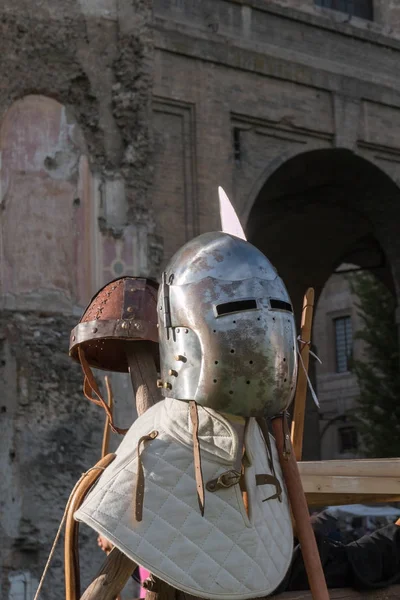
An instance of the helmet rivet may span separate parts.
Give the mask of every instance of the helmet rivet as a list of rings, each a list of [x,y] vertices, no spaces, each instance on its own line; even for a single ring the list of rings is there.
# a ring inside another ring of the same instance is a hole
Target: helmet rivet
[[[95,327],[92,329],[92,333],[96,333],[98,331],[97,327]]]
[[[180,329],[178,327],[176,330],[177,333],[180,333]]]
[[[174,358],[174,360],[182,362],[186,362],[186,358],[182,355],[175,355]]]
[[[75,335],[72,337],[72,341],[75,341],[76,340],[76,336]]]
[[[163,387],[163,383],[161,379],[158,379],[157,382],[157,386],[158,388],[162,388]]]
[[[189,330],[187,329],[185,329],[185,334],[189,333]]]
[[[121,328],[123,329],[127,329],[128,327],[128,323],[124,321],[123,323],[122,321]]]
[[[169,376],[173,376],[176,377],[178,376],[178,372],[176,370],[170,369],[168,372]]]
[[[172,387],[171,383],[167,382],[166,381],[163,385],[164,389],[172,389]]]
[[[127,312],[133,312],[133,308],[134,307],[130,306],[127,308]]]

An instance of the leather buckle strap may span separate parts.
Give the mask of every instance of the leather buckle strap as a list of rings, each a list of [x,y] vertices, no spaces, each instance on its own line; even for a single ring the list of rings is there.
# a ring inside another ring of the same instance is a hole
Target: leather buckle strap
[[[276,489],[276,493],[266,498],[262,502],[278,498],[281,502],[282,489],[281,485],[279,481],[276,476],[267,474],[256,474],[255,478],[256,480],[256,485],[274,485]]]
[[[79,345],[78,350],[78,354],[84,375],[84,382],[83,391],[86,398],[97,405],[102,406],[105,411],[111,428],[113,432],[123,435],[127,433],[128,429],[119,428],[114,424],[112,412],[110,408],[104,400],[101,393],[90,367],[86,359],[83,349]]]
[[[273,459],[272,449],[268,426],[267,421],[263,418],[257,418],[257,422],[259,426],[266,445],[268,462],[270,468],[272,472],[273,482],[271,481],[276,488],[276,494],[270,497],[265,499],[264,501],[271,499],[277,498],[282,503],[282,488],[280,483],[276,475]],[[257,481],[257,475],[256,478]]]
[[[207,482],[206,489],[211,492],[214,492],[222,488],[228,488],[233,486],[239,483],[241,478],[241,473],[235,470],[231,470],[223,473],[218,476],[218,477]]]
[[[193,432],[192,436],[193,438],[194,465],[196,486],[199,506],[201,514],[204,517],[205,496],[204,491],[204,485],[201,466],[201,459],[199,438],[198,436],[199,422],[196,401],[189,401],[189,409]]]
[[[138,464],[137,469],[136,482],[134,494],[134,504],[135,510],[134,514],[135,522],[141,522],[143,514],[144,492],[145,483],[143,467],[141,457],[141,444],[147,441],[154,440],[158,435],[158,431],[153,431],[148,434],[141,437],[138,442],[137,448],[137,452]]]

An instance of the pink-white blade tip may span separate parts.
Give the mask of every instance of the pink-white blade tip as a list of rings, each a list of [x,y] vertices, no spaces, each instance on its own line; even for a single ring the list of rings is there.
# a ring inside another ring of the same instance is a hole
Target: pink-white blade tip
[[[246,236],[235,211],[227,195],[221,186],[219,186],[218,189],[220,209],[220,214],[222,230],[224,232],[235,236],[244,240],[246,240]]]

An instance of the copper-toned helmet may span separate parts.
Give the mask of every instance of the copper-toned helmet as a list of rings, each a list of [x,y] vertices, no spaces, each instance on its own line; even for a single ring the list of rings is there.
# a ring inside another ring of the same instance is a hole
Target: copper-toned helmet
[[[72,358],[81,364],[85,376],[84,385],[84,393],[87,398],[104,408],[108,416],[111,428],[120,434],[126,431],[115,426],[110,409],[103,398],[90,367],[117,372],[129,372],[128,355],[133,344],[140,343],[147,346],[154,356],[155,364],[159,365],[157,314],[157,298],[158,284],[150,279],[124,276],[107,284],[92,298],[79,323],[71,332],[69,353]]]
[[[120,372],[128,372],[127,351],[127,344],[139,341],[149,344],[154,354],[156,365],[159,361],[158,356],[157,302],[158,284],[149,279],[125,276],[110,282],[97,292],[88,305],[79,323],[71,332],[69,353],[72,358],[80,362],[78,349],[83,350],[87,361],[90,366],[99,369]]]

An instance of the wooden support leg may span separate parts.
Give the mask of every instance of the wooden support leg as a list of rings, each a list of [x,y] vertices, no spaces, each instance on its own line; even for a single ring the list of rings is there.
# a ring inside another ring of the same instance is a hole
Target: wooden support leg
[[[296,524],[296,531],[301,546],[303,558],[312,594],[313,600],[329,600],[329,595],[313,530],[311,525],[308,508],[300,477],[296,460],[292,448],[289,455],[285,454],[285,442],[291,446],[290,436],[285,440],[284,426],[283,417],[278,417],[272,420],[272,425],[280,462],[287,489],[292,511]]]
[[[114,460],[115,454],[108,454],[99,461],[85,476],[78,484],[71,496],[68,502],[65,530],[64,553],[65,576],[66,600],[78,600],[80,595],[79,556],[78,549],[78,540],[79,524],[73,518],[74,513],[80,506],[89,490],[100,476],[105,468]]]
[[[136,407],[138,415],[142,415],[145,411],[159,401],[160,397],[159,391],[157,387],[157,374],[152,353],[147,347],[143,347],[140,342],[136,342],[128,346],[127,357],[132,384],[136,401]]]
[[[137,412],[140,417],[143,413],[160,399],[159,391],[156,384],[157,375],[152,352],[138,341],[128,346],[127,357],[136,403]],[[115,547],[108,556],[97,576],[82,596],[81,600],[114,600],[123,589],[136,567],[134,563],[119,550]],[[164,596],[163,582],[159,582],[161,591],[147,592],[148,600],[170,600],[170,597]]]
[[[137,565],[121,552],[117,548],[113,548],[107,557],[96,577],[86,590],[80,600],[115,600],[130,578]]]

